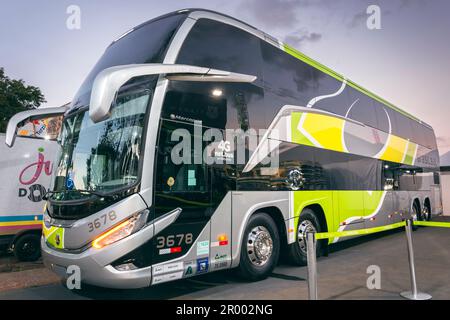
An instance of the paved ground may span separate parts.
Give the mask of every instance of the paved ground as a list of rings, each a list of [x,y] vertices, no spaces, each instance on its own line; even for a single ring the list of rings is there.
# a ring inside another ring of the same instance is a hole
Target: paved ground
[[[14,255],[10,253],[0,252],[0,274],[3,273],[15,272],[20,271],[33,269],[42,267],[42,263],[41,261],[33,262],[19,262],[14,256]]]
[[[45,268],[41,260],[34,262],[19,262],[11,253],[0,252],[0,292],[8,291],[13,289],[47,285],[53,283],[58,283],[59,281],[58,277],[53,273]]]
[[[399,292],[410,289],[409,272],[405,233],[399,230],[347,242],[333,248],[329,256],[318,260],[319,284],[319,299],[400,299]],[[186,280],[182,280],[144,289],[134,290],[119,290],[103,289],[84,285],[82,290],[70,291],[61,283],[22,289],[0,292],[0,299],[240,299],[307,299],[307,269],[281,264],[269,278],[263,281],[252,283],[243,282],[231,272],[220,272]],[[433,295],[433,299],[450,299],[450,229],[432,228],[420,228],[413,236],[416,264],[417,278],[419,289]],[[381,269],[381,290],[369,290],[366,286],[368,275],[366,271],[369,265],[378,265]]]

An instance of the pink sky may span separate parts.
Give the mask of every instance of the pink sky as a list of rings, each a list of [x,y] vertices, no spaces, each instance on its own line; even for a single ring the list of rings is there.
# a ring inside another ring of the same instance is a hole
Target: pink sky
[[[450,129],[448,124],[450,113],[446,96],[450,88],[450,18],[450,0],[386,0],[382,1],[350,0],[236,0],[159,1],[139,0],[131,1],[105,0],[53,1],[49,0],[31,1],[13,1],[2,1],[0,5],[0,37],[2,41],[0,53],[0,64],[10,77],[23,79],[28,83],[39,86],[47,98],[47,105],[58,106],[70,101],[84,78],[110,42],[125,31],[142,22],[165,13],[187,7],[201,7],[216,10],[239,18],[280,39],[289,43],[303,52],[423,120],[435,128],[441,154],[450,151]],[[366,26],[366,7],[374,2],[382,9],[382,30],[369,30]],[[74,4],[81,8],[81,30],[70,30],[66,29],[67,7]]]

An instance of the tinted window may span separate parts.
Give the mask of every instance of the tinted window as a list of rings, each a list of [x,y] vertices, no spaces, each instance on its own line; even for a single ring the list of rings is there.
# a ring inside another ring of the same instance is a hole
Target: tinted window
[[[266,42],[262,41],[261,45],[263,61],[264,85],[268,90],[278,95],[295,99],[298,105],[306,105],[313,94],[314,89],[312,69],[314,69],[308,65],[303,63],[296,58],[284,52],[278,48]]]
[[[395,111],[388,107],[385,107],[385,109],[388,115],[390,124],[391,126],[391,133],[397,136],[401,136],[399,131],[398,128],[397,124],[396,111]]]
[[[436,149],[436,141],[435,136],[433,130],[421,124],[416,121],[411,121],[412,131],[412,141],[413,141],[418,144],[430,149]]]
[[[355,120],[363,123],[374,128],[378,128],[377,114],[375,109],[374,100],[361,92],[353,88],[349,88],[350,96],[350,101],[353,106],[349,112],[348,117]]]
[[[425,141],[424,137],[424,133],[423,126],[419,123],[416,121],[415,120],[412,124],[412,130],[413,134],[412,137],[412,141],[418,144],[423,145],[424,145]]]
[[[425,136],[425,146],[426,146],[431,149],[433,149],[433,150],[437,148],[435,135],[433,130],[423,125],[420,125],[424,128]]]
[[[308,102],[312,102],[312,107],[321,109],[344,116],[347,112],[350,106],[349,92],[347,86],[340,94],[339,92],[343,84],[342,82],[315,68],[312,67],[312,82],[313,90],[308,98]],[[315,102],[312,101],[312,99],[323,96],[330,96],[324,99],[321,99]]]
[[[397,135],[406,139],[411,139],[413,138],[412,129],[412,120],[404,115],[400,113],[396,112],[398,113],[395,113],[395,118],[397,129]]]
[[[388,112],[392,127],[392,134],[393,134],[404,139],[410,140],[413,142],[425,147],[429,149],[435,149],[436,145],[435,138],[433,130],[406,116],[396,111],[386,107],[387,112]]]
[[[440,183],[440,173],[438,172],[433,172],[433,181],[435,185],[439,185]]]
[[[261,58],[259,42],[258,38],[242,30],[227,24],[206,19],[200,19],[196,23],[186,39],[177,58],[177,63],[200,66],[253,75],[258,77],[257,82],[261,80]]]
[[[90,89],[94,80],[98,73],[107,68],[119,65],[147,63],[159,63],[163,62],[164,56],[171,39],[178,27],[186,17],[180,14],[153,21],[143,25],[112,44],[107,49],[103,55],[86,78],[78,92],[74,101],[84,104],[87,101],[76,101],[80,98],[86,100],[85,95]]]
[[[387,107],[383,104],[373,99],[373,103],[376,116],[377,123],[377,127],[376,128],[387,133],[389,132],[389,121]]]
[[[268,106],[267,116],[272,119],[283,105],[290,104],[307,107],[310,102],[312,107],[321,109],[344,116],[349,107],[349,99],[347,90],[331,98],[319,100],[314,102],[314,98],[325,95],[329,95],[338,92],[342,86],[341,82],[330,76],[272,45],[262,42],[261,46],[263,59],[264,85],[267,93],[265,97],[276,96],[279,100],[273,107]]]
[[[265,118],[260,116],[262,113],[260,109],[264,97],[262,89],[251,84],[231,83],[217,83],[195,82],[171,81],[168,88],[162,112],[162,117],[185,122],[202,121],[203,126],[212,127],[222,129],[242,129],[245,131],[251,128],[267,128],[267,124]]]

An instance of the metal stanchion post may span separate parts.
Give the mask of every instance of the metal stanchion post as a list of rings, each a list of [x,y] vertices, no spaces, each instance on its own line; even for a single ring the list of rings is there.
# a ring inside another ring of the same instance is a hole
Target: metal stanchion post
[[[415,272],[414,257],[413,247],[412,240],[412,220],[408,219],[405,226],[406,230],[407,243],[409,263],[410,270],[411,284],[411,291],[406,291],[399,294],[407,299],[414,300],[428,300],[432,298],[432,296],[426,293],[418,292]]]
[[[307,246],[307,255],[308,277],[308,282],[309,300],[318,300],[317,283],[317,274],[316,251],[316,241],[314,232],[306,232]]]

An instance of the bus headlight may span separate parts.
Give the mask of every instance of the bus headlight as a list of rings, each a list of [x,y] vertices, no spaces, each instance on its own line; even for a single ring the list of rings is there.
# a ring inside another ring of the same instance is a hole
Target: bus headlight
[[[145,209],[144,211],[134,215],[110,229],[93,240],[92,247],[99,249],[125,238],[139,230],[145,225],[149,211]]]

